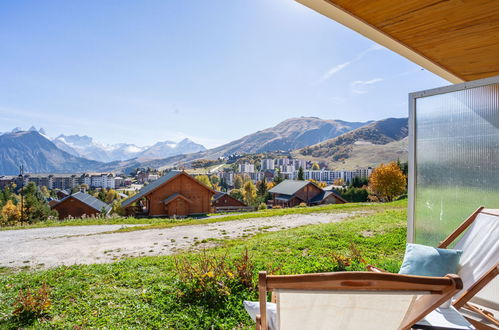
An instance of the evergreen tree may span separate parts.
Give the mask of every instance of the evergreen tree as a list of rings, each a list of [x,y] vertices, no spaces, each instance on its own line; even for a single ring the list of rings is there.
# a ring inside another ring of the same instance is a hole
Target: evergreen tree
[[[284,181],[284,180],[279,170],[277,170],[276,173],[278,173],[274,176],[274,180],[273,181],[275,185],[277,185],[283,181]]]
[[[266,179],[264,176],[263,178],[258,184],[258,188],[257,192],[258,196],[265,196],[265,195],[267,192],[267,184]]]
[[[302,167],[300,167],[298,171],[298,180],[304,181],[302,180],[304,180],[304,171]]]
[[[49,217],[57,215],[57,211],[51,210],[44,197],[34,183],[30,182],[27,186],[24,187],[22,192],[23,204],[23,217],[21,221],[29,223],[34,223],[47,220]]]

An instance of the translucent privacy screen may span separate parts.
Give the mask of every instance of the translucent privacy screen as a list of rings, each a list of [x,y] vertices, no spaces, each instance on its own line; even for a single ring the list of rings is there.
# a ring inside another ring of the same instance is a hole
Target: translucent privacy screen
[[[410,164],[409,181],[409,207],[408,240],[423,244],[436,245],[449,234],[476,209],[482,205],[488,208],[499,208],[499,76],[496,77],[410,94],[410,143],[409,160]]]

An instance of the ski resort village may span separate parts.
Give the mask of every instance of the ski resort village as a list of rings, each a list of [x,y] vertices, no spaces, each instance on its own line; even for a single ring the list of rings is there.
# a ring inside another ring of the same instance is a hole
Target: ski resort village
[[[1,0],[0,9],[0,329],[30,329],[361,330],[499,330],[499,0],[238,0],[203,1]]]

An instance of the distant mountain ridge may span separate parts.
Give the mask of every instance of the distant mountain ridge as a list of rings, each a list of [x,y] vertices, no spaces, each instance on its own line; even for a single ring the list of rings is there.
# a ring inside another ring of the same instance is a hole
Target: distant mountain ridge
[[[362,156],[370,159],[369,164],[375,163],[377,164],[392,160],[394,156],[403,159],[407,159],[407,143],[397,143],[407,138],[408,134],[408,118],[390,118],[373,122],[344,134],[335,138],[324,141],[318,144],[299,149],[292,153],[297,157],[312,158],[316,160],[320,160],[328,163],[331,168],[344,164],[348,159],[353,157],[362,158]],[[391,149],[390,156],[388,156],[387,150]],[[363,156],[358,154],[363,152]],[[381,157],[374,157],[377,155]]]
[[[99,169],[103,163],[75,156],[57,148],[57,146],[44,136],[34,129],[29,131],[17,131],[0,135],[0,174],[9,175],[17,175],[19,170],[19,166],[23,165],[27,173],[75,173]]]
[[[123,161],[135,158],[153,159],[158,158],[164,158],[176,155],[206,150],[204,146],[196,143],[187,138],[177,143],[172,141],[158,142],[151,147],[140,147],[136,145],[123,143],[111,145],[106,145],[95,142],[90,136],[70,135],[68,136],[60,135],[52,140],[59,148],[73,155],[103,162]]]
[[[330,168],[365,167],[396,159],[407,160],[407,144],[408,118],[391,118],[373,122],[349,122],[338,120],[325,120],[314,117],[289,118],[273,127],[262,130],[215,148],[207,150],[202,146],[186,139],[176,143],[172,141],[159,142],[150,147],[139,147],[128,144],[119,144],[111,146],[103,146],[95,143],[91,137],[75,135],[67,136],[61,135],[52,141],[46,136],[44,131],[33,128],[28,131],[23,131],[18,128],[13,132],[0,135],[0,174],[16,174],[20,164],[24,164],[30,172],[57,172],[62,173],[92,171],[129,171],[138,167],[164,168],[174,166],[184,166],[197,159],[213,159],[234,154],[247,154],[278,151],[289,151],[294,157],[326,162]],[[92,153],[115,161],[98,162],[78,156],[84,151],[89,158]],[[132,156],[136,158],[125,159]],[[166,154],[171,156],[161,157]]]
[[[350,122],[339,120],[326,120],[315,117],[301,117],[287,119],[273,127],[268,128],[248,135],[221,146],[200,152],[175,156],[163,159],[157,159],[149,161],[137,161],[123,162],[117,166],[129,169],[136,167],[151,167],[162,168],[181,164],[185,164],[200,158],[213,159],[234,154],[245,154],[266,152],[283,150],[288,151],[319,143],[335,137],[371,123],[373,121],[363,122]]]
[[[58,148],[76,156],[83,157],[91,160],[95,160],[103,162],[109,162],[118,160],[120,161],[134,158],[148,148],[146,147],[139,147],[133,144],[126,144],[124,143],[112,145],[105,145],[95,142],[90,136],[70,135],[60,135],[52,140]]]
[[[281,150],[287,151],[296,149],[315,144],[342,134],[367,124],[367,122],[349,122],[338,120],[326,120],[315,117],[300,117],[287,119],[273,127],[245,136],[239,139],[214,149],[215,152],[227,154],[240,153],[256,153]]]

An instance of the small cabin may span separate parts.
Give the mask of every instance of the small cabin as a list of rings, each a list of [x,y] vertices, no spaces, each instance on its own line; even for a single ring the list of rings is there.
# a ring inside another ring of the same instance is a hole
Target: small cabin
[[[215,212],[223,212],[244,211],[253,210],[253,208],[248,206],[248,205],[224,192],[217,192],[213,197],[212,204],[212,208],[213,206]]]
[[[212,212],[211,203],[211,199],[216,192],[183,171],[170,171],[160,178],[145,186],[135,195],[122,202],[122,206],[126,214],[132,216],[169,217],[179,216],[180,217],[198,214],[204,214]]]
[[[332,191],[325,191],[310,181],[300,180],[285,180],[268,191],[273,195],[272,202],[273,206],[293,207],[303,203],[309,206],[313,205],[328,204],[340,204],[348,202]]]
[[[216,192],[216,193],[213,198],[212,205],[214,207],[247,207],[247,205],[241,201],[235,198],[224,192]]]
[[[82,192],[78,192],[67,196],[55,204],[50,207],[57,211],[60,219],[65,219],[69,217],[78,218],[85,216],[90,216],[107,215],[111,210],[111,206],[92,196],[86,193]]]

